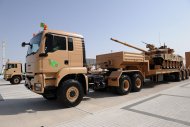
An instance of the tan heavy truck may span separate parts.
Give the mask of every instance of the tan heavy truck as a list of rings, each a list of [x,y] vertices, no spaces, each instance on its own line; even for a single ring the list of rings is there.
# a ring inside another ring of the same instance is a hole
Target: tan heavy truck
[[[4,80],[9,81],[10,81],[11,84],[19,84],[24,77],[23,73],[22,72],[22,64],[19,62],[8,62],[10,61],[6,62],[6,64],[3,72],[4,76]]]
[[[84,39],[82,35],[55,30],[49,30],[46,25],[41,25],[44,26],[44,30],[39,33],[32,38],[29,43],[22,42],[22,46],[29,45],[27,54],[26,59],[26,76],[25,83],[26,87],[36,93],[41,94],[45,98],[49,100],[56,99],[62,102],[66,107],[72,107],[78,105],[81,101],[84,95],[88,93],[89,85],[95,90],[108,88],[110,87],[116,89],[117,93],[121,95],[127,94],[131,91],[140,91],[144,82],[144,78],[150,78],[156,81],[160,80],[167,75],[174,75],[177,80],[185,79],[189,77],[188,76],[183,68],[175,69],[164,69],[159,68],[151,70],[149,66],[149,60],[145,60],[145,55],[140,53],[135,53],[121,52],[105,54],[101,55],[97,55],[96,61],[103,70],[100,72],[93,74],[94,73],[89,74],[87,71],[86,63]]]

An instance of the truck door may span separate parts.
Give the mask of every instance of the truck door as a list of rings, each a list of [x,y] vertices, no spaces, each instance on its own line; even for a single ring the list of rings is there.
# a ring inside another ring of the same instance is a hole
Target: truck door
[[[43,64],[43,71],[46,72],[57,72],[60,68],[64,68],[69,66],[68,52],[67,47],[67,38],[65,36],[52,34],[48,34],[46,35],[45,48],[45,52],[47,53],[47,57],[42,57]]]
[[[70,62],[69,60],[69,65],[72,67],[82,67],[83,65],[83,54],[82,49],[83,51],[82,44],[82,39],[80,38],[68,37],[68,48],[69,58]]]

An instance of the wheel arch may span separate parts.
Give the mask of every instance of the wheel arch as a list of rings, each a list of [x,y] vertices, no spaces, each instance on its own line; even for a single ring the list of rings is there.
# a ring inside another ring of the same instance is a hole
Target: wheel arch
[[[12,74],[11,77],[12,78],[15,76],[17,76],[21,78],[22,78],[21,74]]]
[[[143,82],[145,78],[142,72],[138,70],[133,70],[131,71],[122,71],[124,72],[120,75],[127,75],[131,78],[134,74],[140,74],[138,75],[142,76],[143,80]]]
[[[21,79],[19,80],[22,80],[22,76],[18,74],[15,74],[10,77],[12,78],[16,76],[17,76]]]
[[[61,79],[57,84],[57,86],[58,88],[61,84],[63,82],[70,79],[76,80],[80,82],[83,88],[84,92],[84,94],[87,94],[88,90],[88,79],[86,75],[84,74],[68,74],[63,77]]]
[[[120,77],[124,75],[128,75],[130,79],[134,74],[138,74],[142,76],[143,78],[143,83],[145,78],[143,74],[140,70],[127,70],[125,71],[113,71],[110,75],[108,79],[108,85],[110,86],[114,86],[118,87],[119,85],[119,81]]]

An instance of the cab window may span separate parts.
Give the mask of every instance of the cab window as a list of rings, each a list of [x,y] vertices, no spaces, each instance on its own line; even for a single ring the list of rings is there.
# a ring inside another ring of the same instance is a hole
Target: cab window
[[[46,53],[49,52],[54,52],[58,50],[66,50],[66,38],[61,36],[57,36],[48,34],[46,37],[45,47],[45,51]]]
[[[68,49],[69,51],[73,51],[73,38],[69,37],[68,40]]]
[[[17,68],[17,64],[8,64],[8,69],[15,68]]]
[[[55,36],[54,37],[52,46],[53,50],[53,51],[62,50],[66,50],[66,38],[65,37]]]

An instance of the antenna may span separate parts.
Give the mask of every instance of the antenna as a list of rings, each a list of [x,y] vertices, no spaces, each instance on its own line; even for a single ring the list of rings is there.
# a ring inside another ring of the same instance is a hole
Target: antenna
[[[6,62],[5,53],[5,48],[6,44],[4,40],[2,43],[2,52],[3,50],[2,57],[2,63],[4,66]]]
[[[6,61],[5,54],[5,43],[6,45],[5,41],[2,41],[2,68],[1,73],[3,73],[6,62],[5,59]]]

